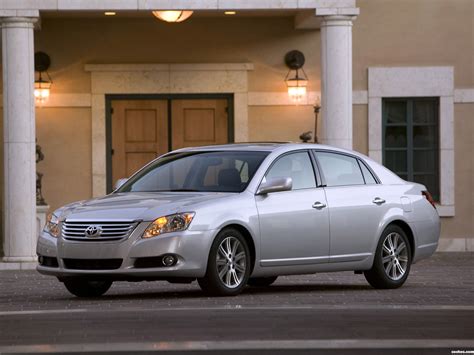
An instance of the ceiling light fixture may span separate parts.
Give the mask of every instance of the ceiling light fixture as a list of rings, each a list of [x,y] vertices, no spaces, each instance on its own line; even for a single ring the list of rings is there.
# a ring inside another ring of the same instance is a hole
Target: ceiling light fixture
[[[107,16],[115,16],[116,14],[116,12],[111,11],[108,11],[104,12],[104,15]]]
[[[227,15],[236,15],[236,11],[225,11],[224,14]]]
[[[182,22],[189,18],[193,13],[193,11],[177,10],[169,10],[163,11],[159,10],[161,11],[154,11],[152,12],[154,16],[163,21],[171,23],[177,23]]]

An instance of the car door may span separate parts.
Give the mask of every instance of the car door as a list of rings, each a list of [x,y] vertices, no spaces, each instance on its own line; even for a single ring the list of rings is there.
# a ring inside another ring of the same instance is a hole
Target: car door
[[[383,186],[377,183],[375,178],[365,164],[357,157],[341,153],[322,151],[316,151],[315,153],[322,177],[329,210],[330,236],[330,262],[342,262],[362,260],[371,255],[374,244],[378,236],[378,226],[388,208],[386,202],[387,197]]]
[[[255,196],[260,222],[261,254],[261,266],[270,266],[303,265],[308,264],[329,262],[329,219],[325,194],[323,188],[318,187],[312,159],[308,151],[298,151],[285,154],[276,159],[267,172],[264,179],[279,177],[291,177],[293,184],[292,190],[271,193]]]

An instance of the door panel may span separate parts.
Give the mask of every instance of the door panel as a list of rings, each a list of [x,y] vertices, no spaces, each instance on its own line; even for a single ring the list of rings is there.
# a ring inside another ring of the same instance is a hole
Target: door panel
[[[228,143],[228,125],[227,100],[223,99],[202,99],[197,100],[172,100],[172,148],[177,149],[190,146],[197,146]]]
[[[260,223],[261,247],[261,266],[270,266],[299,265],[327,262],[329,258],[329,218],[325,194],[323,188],[318,188],[312,162],[307,151],[299,151],[281,155],[273,163],[265,175],[265,179],[280,178],[292,178],[292,190],[272,193],[256,197],[256,202]]]
[[[373,252],[372,248],[377,237],[378,226],[387,210],[387,204],[376,204],[372,202],[376,198],[387,199],[384,186],[375,184],[375,180],[367,179],[367,184],[357,158],[343,153],[316,151],[315,153],[326,187],[324,188],[329,209],[330,231],[330,262],[356,261],[365,259]]]
[[[372,249],[378,237],[377,233],[379,224],[389,207],[389,196],[383,191],[387,188],[380,185],[359,185],[353,186],[325,187],[325,190],[330,213],[330,224],[331,246],[330,250],[331,262],[344,261],[355,261],[364,259],[374,251]],[[388,201],[380,206],[372,202],[377,197]]]
[[[256,202],[259,215],[261,238],[261,266],[268,266],[299,265],[326,262],[329,258],[329,223],[328,208],[318,210],[311,206],[316,202],[327,204],[323,188],[312,188],[299,190],[271,193],[265,196],[256,196]]]
[[[113,151],[112,160],[112,176],[114,181],[120,178],[128,177],[149,162],[158,156],[168,151],[168,113],[167,109],[168,105],[166,100],[118,100],[112,102],[113,113],[112,116],[112,147]]]

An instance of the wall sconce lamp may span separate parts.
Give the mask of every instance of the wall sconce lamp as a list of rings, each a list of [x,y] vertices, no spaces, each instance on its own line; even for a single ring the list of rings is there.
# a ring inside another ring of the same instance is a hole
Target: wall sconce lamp
[[[305,58],[302,52],[296,50],[292,50],[285,55],[285,63],[289,69],[285,79],[290,99],[296,103],[300,102],[306,97],[307,89],[308,78],[303,68],[305,62]]]
[[[50,56],[43,52],[36,52],[34,59],[35,71],[39,72],[38,77],[34,82],[35,86],[34,92],[35,100],[37,103],[41,104],[48,100],[50,94],[50,90],[52,83],[51,77],[47,71],[50,66]],[[45,73],[46,79],[44,76]]]
[[[163,21],[171,23],[175,23],[182,22],[189,18],[193,13],[193,11],[173,10],[169,10],[165,11],[154,11],[152,12],[154,16]]]

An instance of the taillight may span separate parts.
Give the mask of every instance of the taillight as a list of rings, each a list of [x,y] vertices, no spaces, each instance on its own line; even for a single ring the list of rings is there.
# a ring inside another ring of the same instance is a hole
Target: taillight
[[[422,194],[435,209],[436,209],[435,201],[434,200],[431,194],[427,191],[422,191]]]

